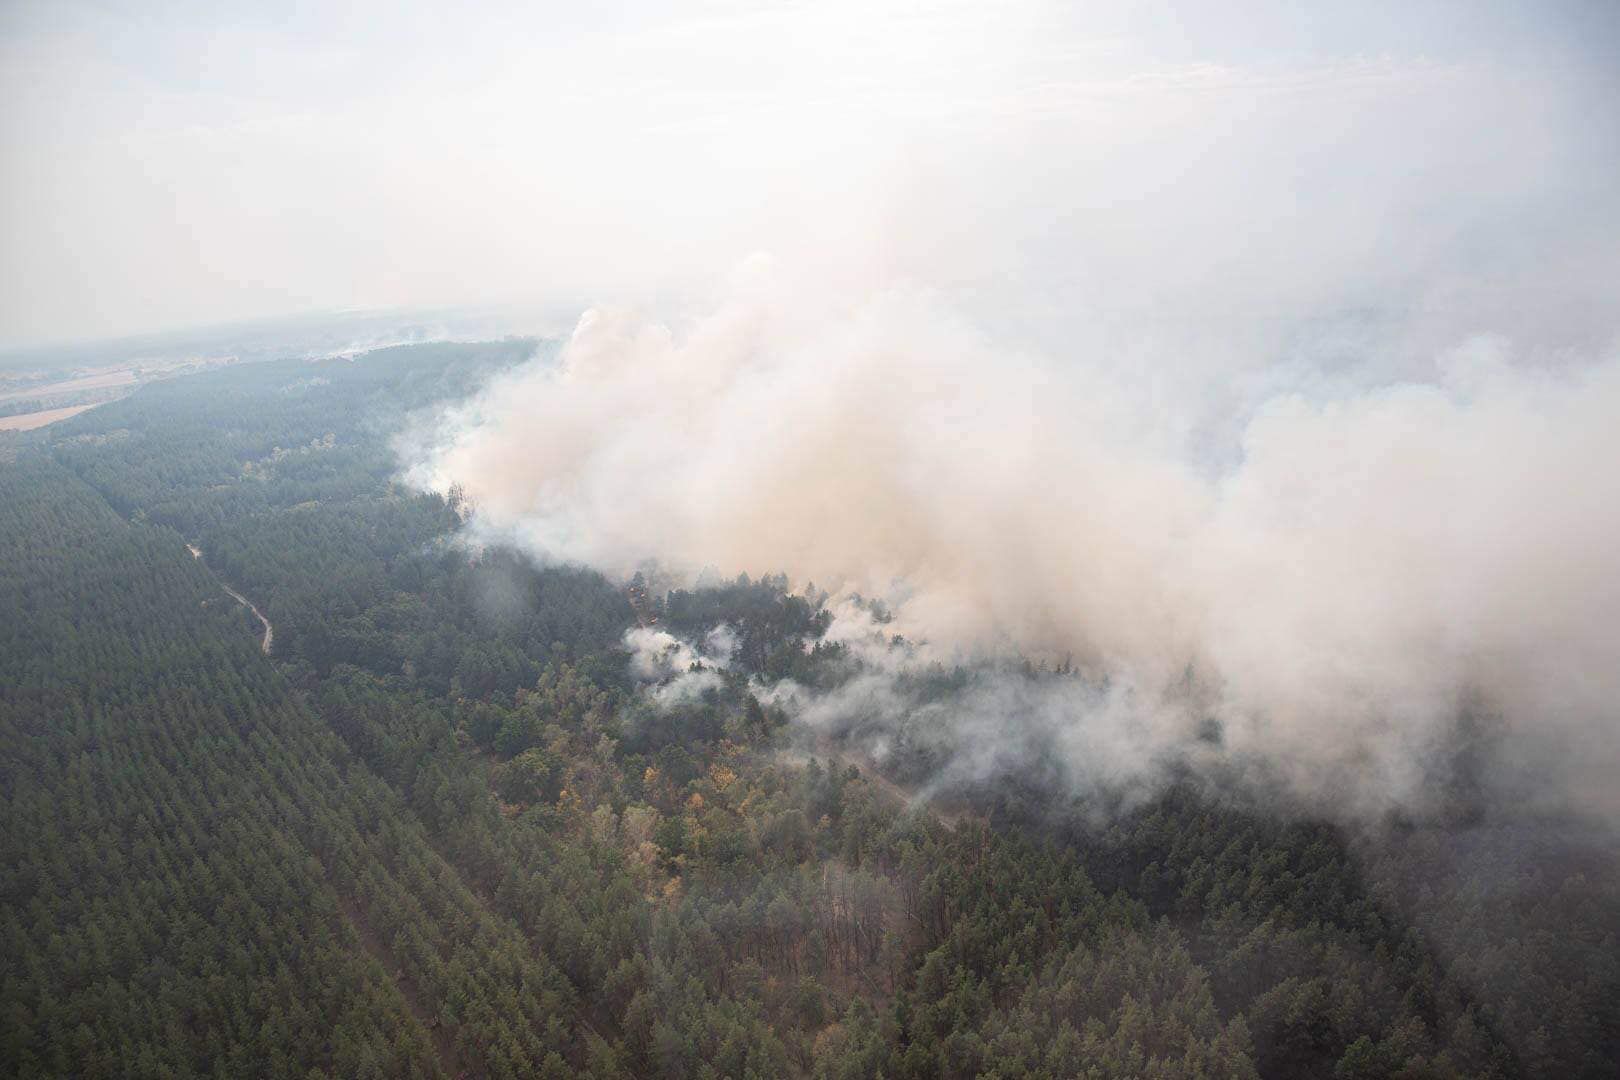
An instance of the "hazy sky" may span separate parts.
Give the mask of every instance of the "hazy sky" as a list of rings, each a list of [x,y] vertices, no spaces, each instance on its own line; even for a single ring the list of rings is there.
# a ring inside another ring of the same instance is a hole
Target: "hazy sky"
[[[6,3],[0,9],[0,344],[89,337],[309,309],[635,297],[702,290],[751,252],[765,249],[817,278],[865,287],[904,279],[940,288],[977,315],[1051,337],[1078,311],[1156,310],[1184,318],[1308,313],[1393,304],[1485,313],[1484,328],[1540,334],[1613,332],[1620,228],[1616,6],[1611,3],[885,4],[522,4]]]

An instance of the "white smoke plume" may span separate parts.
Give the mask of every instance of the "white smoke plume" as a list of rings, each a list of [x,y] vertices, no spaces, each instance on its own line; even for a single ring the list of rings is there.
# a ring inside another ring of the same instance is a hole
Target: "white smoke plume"
[[[711,630],[700,644],[694,645],[664,631],[648,627],[636,627],[626,632],[623,643],[630,656],[630,669],[633,676],[648,685],[653,701],[665,707],[700,698],[705,691],[723,686],[723,679],[717,670],[728,667],[736,646],[735,636],[729,627],[722,625]]]
[[[411,475],[424,486],[465,485],[486,527],[517,536],[535,552],[623,572],[650,556],[677,567],[786,572],[795,580],[885,597],[896,617],[884,630],[921,643],[926,658],[1071,657],[1099,692],[1008,702],[1005,688],[979,688],[954,714],[982,747],[996,747],[998,714],[1035,715],[1073,759],[1076,777],[1143,774],[1155,753],[1215,718],[1228,754],[1262,758],[1304,792],[1325,792],[1368,809],[1422,803],[1429,764],[1466,710],[1502,728],[1517,763],[1606,814],[1620,810],[1608,783],[1620,762],[1620,356],[1534,364],[1500,340],[1468,340],[1434,358],[1427,377],[1360,385],[1314,376],[1246,402],[1231,423],[1147,373],[1136,377],[1078,355],[1056,358],[1000,349],[922,292],[889,291],[846,305],[807,294],[756,261],[717,310],[678,330],[610,311],[587,311],[558,362],[512,371],[456,413]]]

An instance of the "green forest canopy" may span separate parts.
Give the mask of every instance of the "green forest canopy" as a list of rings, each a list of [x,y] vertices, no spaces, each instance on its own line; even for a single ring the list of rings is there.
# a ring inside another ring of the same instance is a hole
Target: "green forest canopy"
[[[854,661],[818,639],[827,624],[817,598],[790,595],[783,578],[747,579],[650,598],[662,626],[693,637],[723,622],[739,634],[736,666],[700,699],[654,708],[631,680],[621,639],[639,618],[620,585],[592,571],[459,544],[457,508],[396,484],[392,439],[414,412],[459,396],[536,346],[517,341],[384,349],[354,360],[249,363],[156,384],[10,444],[0,465],[0,936],[0,1071],[12,1076],[1181,1077],[1613,1077],[1620,1055],[1620,887],[1612,851],[1540,825],[1487,818],[1395,825],[1373,838],[1182,783],[1102,820],[1040,783],[1006,784],[951,819],[896,802],[887,785],[836,758],[791,756],[784,718],[749,693],[750,674],[835,686]],[[257,622],[220,589],[222,580],[252,599],[276,627],[272,655],[259,652]]]

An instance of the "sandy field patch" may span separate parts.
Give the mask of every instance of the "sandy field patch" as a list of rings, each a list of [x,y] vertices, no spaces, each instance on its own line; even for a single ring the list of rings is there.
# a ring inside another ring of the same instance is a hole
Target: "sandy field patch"
[[[62,420],[69,418],[96,406],[93,404],[85,404],[21,414],[0,418],[0,431],[29,431]]]
[[[22,398],[42,398],[85,391],[132,385],[138,381],[134,369],[124,368],[25,388],[0,394],[0,401]]]

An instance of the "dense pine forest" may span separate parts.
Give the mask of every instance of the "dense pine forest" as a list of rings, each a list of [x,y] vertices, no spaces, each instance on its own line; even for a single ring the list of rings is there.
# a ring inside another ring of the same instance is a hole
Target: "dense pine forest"
[[[1112,808],[1034,775],[959,791],[945,803],[916,798],[930,750],[900,748],[879,775],[827,738],[811,739],[754,688],[768,678],[827,688],[857,676],[860,661],[829,641],[823,597],[767,575],[668,590],[467,540],[466,506],[400,484],[395,441],[420,416],[537,349],[519,341],[392,348],[349,359],[254,362],[169,380],[0,446],[0,1071],[9,1076],[890,1078],[1609,1077],[1620,1075],[1620,868],[1610,838],[1472,805],[1460,790],[1452,814],[1357,830],[1191,779]],[[735,658],[692,693],[659,697],[634,670],[626,633],[655,626],[690,642],[725,627]],[[224,588],[248,598],[275,628],[267,653],[256,617]],[[937,701],[974,676],[938,671]]]

